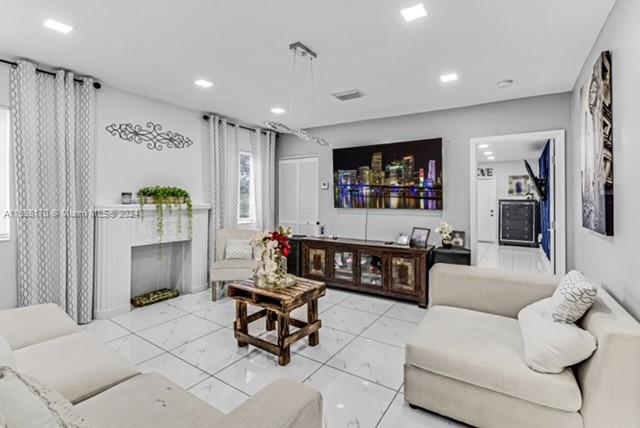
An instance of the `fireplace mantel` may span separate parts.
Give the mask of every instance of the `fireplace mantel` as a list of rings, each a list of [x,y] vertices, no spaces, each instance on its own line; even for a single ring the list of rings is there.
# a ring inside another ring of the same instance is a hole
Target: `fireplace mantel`
[[[131,271],[132,247],[177,242],[185,242],[185,254],[183,274],[183,288],[179,291],[189,293],[203,290],[208,287],[208,213],[210,205],[200,204],[193,206],[192,234],[189,238],[188,216],[186,206],[179,207],[165,207],[163,211],[164,234],[161,241],[157,235],[156,205],[143,205],[141,217],[136,214],[140,212],[140,205],[105,205],[96,207],[96,211],[101,214],[96,217],[95,230],[95,278],[94,317],[98,319],[110,317],[130,311],[131,285]]]

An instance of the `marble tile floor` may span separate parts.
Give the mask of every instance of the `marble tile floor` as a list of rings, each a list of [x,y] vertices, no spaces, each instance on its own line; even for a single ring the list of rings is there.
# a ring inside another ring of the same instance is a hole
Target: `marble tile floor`
[[[492,243],[478,242],[478,266],[492,268],[504,271],[510,271],[528,273],[552,273],[550,264],[543,254],[541,248],[533,248],[513,246],[505,246]]]
[[[285,367],[279,367],[275,357],[255,347],[238,348],[232,332],[235,313],[233,300],[227,298],[216,302],[210,301],[210,291],[186,295],[106,320],[97,320],[85,327],[120,353],[143,372],[158,372],[220,410],[227,413],[278,377],[288,377],[311,385],[322,393],[324,401],[324,428],[363,427],[433,428],[465,426],[446,418],[421,410],[413,410],[403,401],[403,382],[404,342],[427,312],[416,305],[328,288],[326,296],[319,301],[319,310],[323,325],[320,331],[320,346],[309,347],[305,338],[293,345],[291,363]],[[250,324],[251,333],[273,340],[274,332],[265,331],[264,320]],[[305,320],[306,308],[300,308],[294,315]],[[250,313],[259,309],[250,307]]]

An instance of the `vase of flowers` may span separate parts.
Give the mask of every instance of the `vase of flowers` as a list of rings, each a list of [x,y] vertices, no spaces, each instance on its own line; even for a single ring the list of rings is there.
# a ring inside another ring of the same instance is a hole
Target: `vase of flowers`
[[[255,236],[252,241],[252,246],[258,250],[258,264],[254,271],[254,279],[256,286],[266,288],[275,288],[291,286],[296,281],[287,272],[287,258],[291,251],[291,246],[289,242],[289,238],[292,234],[292,229],[280,227],[278,231],[262,233]]]
[[[453,226],[445,221],[444,221],[439,224],[436,230],[437,233],[440,234],[442,241],[442,246],[445,248],[451,248],[452,244],[452,237],[451,237],[453,230]]]

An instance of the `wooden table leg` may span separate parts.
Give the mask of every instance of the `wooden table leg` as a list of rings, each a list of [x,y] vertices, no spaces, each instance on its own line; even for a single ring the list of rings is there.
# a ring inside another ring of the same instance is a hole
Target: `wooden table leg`
[[[272,331],[276,329],[276,325],[277,315],[274,311],[267,310],[266,323],[266,330],[268,331]]]
[[[290,361],[290,346],[285,343],[285,339],[289,336],[289,313],[282,313],[278,312],[277,316],[278,322],[278,345],[280,353],[278,357],[278,361],[280,366],[286,366]]]
[[[312,324],[314,322],[318,320],[318,303],[317,299],[312,299],[307,303],[308,311],[308,324]],[[309,334],[308,340],[309,346],[315,346],[319,344],[319,331]]]
[[[236,299],[236,314],[235,327],[236,331],[248,334],[247,311],[247,303]],[[245,342],[238,338],[237,341],[239,347],[245,347],[249,344]]]

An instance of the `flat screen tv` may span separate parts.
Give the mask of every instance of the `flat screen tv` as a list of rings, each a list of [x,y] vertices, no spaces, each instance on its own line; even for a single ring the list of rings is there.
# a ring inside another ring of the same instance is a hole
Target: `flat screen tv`
[[[427,210],[443,210],[442,175],[442,138],[333,149],[334,187],[334,207],[339,208],[406,209]]]

